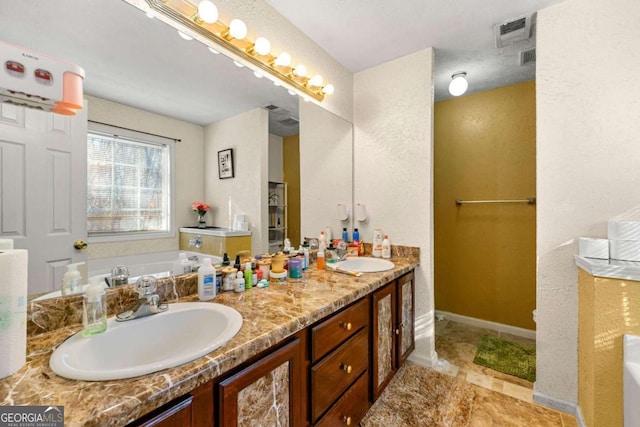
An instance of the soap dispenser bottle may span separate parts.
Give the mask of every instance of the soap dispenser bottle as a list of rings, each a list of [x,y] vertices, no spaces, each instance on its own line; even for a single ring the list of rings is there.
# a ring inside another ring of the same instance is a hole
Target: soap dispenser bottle
[[[82,292],[82,278],[81,274],[78,270],[78,264],[67,264],[67,270],[63,278],[61,290],[61,295],[69,295]]]
[[[382,258],[388,259],[391,258],[391,245],[387,235],[384,235],[384,237],[382,243]]]
[[[107,313],[106,296],[103,285],[96,278],[92,278],[92,281],[85,291],[83,298],[83,337],[91,336],[103,332],[107,329]]]

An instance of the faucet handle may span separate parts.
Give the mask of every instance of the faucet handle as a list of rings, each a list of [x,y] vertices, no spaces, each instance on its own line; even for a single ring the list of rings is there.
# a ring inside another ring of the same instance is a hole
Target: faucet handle
[[[155,277],[151,276],[142,276],[137,280],[135,285],[135,289],[139,296],[139,298],[144,298],[155,293],[157,286],[157,281]]]

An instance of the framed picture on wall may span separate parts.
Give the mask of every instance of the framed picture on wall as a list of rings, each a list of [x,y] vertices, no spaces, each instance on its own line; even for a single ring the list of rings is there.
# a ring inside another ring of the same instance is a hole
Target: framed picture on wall
[[[219,179],[234,178],[233,148],[231,148],[219,151],[218,152],[218,159]]]

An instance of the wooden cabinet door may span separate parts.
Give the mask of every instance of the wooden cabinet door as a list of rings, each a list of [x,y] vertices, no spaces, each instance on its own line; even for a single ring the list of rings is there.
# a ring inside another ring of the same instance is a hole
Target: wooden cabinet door
[[[227,427],[241,427],[254,425],[257,419],[264,425],[299,427],[303,424],[302,404],[301,400],[305,397],[302,391],[302,377],[303,373],[302,358],[302,347],[300,338],[296,337],[294,340],[265,356],[241,371],[218,384],[218,413],[220,417],[220,426]]]
[[[397,350],[397,367],[402,366],[415,346],[415,339],[414,326],[415,322],[414,283],[414,273],[411,272],[401,277],[397,280],[397,285],[398,297],[397,301],[398,307],[398,322],[396,328]]]
[[[166,404],[128,425],[128,427],[184,427],[188,426],[195,427],[214,427],[213,388],[213,381],[209,381],[195,389],[190,393]]]
[[[372,346],[372,383],[373,397],[374,401],[377,399],[392,378],[396,371],[396,355],[395,324],[397,301],[396,282],[394,281],[379,289],[373,293],[372,304],[372,329],[373,333]]]

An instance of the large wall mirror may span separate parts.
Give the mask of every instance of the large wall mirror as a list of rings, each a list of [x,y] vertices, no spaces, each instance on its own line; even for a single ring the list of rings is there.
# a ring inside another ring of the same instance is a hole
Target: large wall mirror
[[[215,194],[213,203],[228,214],[229,194],[221,194],[222,189],[204,181],[213,179],[204,172],[208,165],[196,166],[203,156],[208,126],[262,108],[268,118],[267,133],[283,138],[299,134],[301,178],[298,184],[301,198],[313,195],[301,203],[309,211],[327,213],[302,222],[300,235],[313,234],[330,224],[338,235],[342,226],[350,226],[350,221],[335,220],[336,204],[351,204],[352,177],[352,124],[315,105],[304,102],[266,79],[258,79],[250,69],[239,67],[223,55],[211,52],[200,42],[183,40],[174,28],[156,19],[148,19],[143,12],[123,1],[98,2],[82,0],[58,0],[54,2],[25,0],[0,4],[0,40],[78,64],[86,70],[85,89],[89,104],[87,120],[107,122],[113,119],[115,125],[125,124],[135,130],[159,133],[164,136],[182,139],[176,146],[176,228],[195,224],[195,218],[189,206],[193,199]],[[121,255],[152,251],[154,246],[177,251],[178,233],[173,237],[157,242],[152,240],[90,245],[89,270],[93,259],[102,259],[106,254]],[[256,220],[257,226],[251,230],[263,244],[259,249],[268,250],[266,221]],[[56,288],[44,288],[32,282],[30,276],[29,293],[37,294],[59,290],[60,278],[55,279]],[[269,173],[266,169],[259,176],[264,182],[264,198],[266,202]],[[144,112],[153,112],[154,128],[143,123]],[[0,238],[13,238],[17,248],[23,236],[5,235],[0,229]],[[129,106],[142,113],[134,118],[127,117]],[[227,179],[224,191],[233,191],[233,179]],[[304,130],[307,119],[313,124],[305,136]],[[324,132],[324,141],[313,134],[319,131]],[[319,179],[305,178],[311,173]],[[269,112],[266,106],[278,107]],[[309,208],[317,202],[318,209]],[[177,126],[175,120],[185,125]]]

